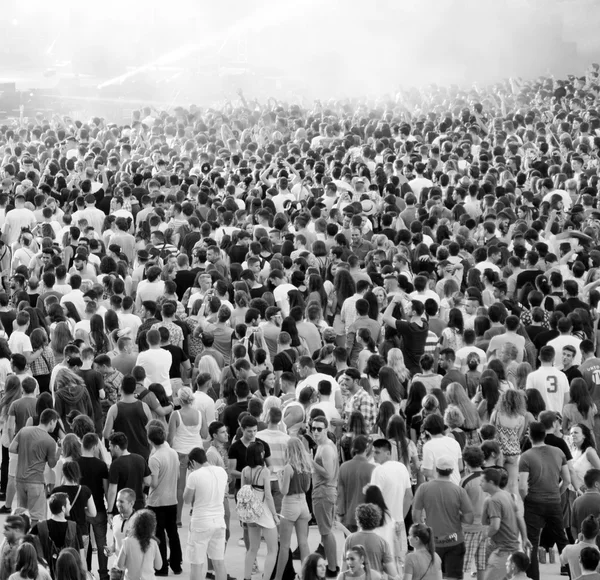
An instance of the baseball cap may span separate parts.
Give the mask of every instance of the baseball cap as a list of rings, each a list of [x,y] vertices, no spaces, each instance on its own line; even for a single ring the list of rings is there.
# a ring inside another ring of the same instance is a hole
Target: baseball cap
[[[454,470],[455,466],[454,462],[451,457],[446,456],[442,456],[437,458],[435,466],[437,470],[443,471]]]

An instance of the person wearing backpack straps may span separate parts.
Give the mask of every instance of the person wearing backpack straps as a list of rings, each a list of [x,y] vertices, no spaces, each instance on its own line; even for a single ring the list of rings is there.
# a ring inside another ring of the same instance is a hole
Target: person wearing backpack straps
[[[31,533],[39,538],[41,548],[44,559],[48,562],[51,573],[54,579],[54,572],[56,561],[61,550],[66,547],[71,547],[79,551],[82,547],[77,532],[77,523],[67,520],[67,515],[71,506],[67,493],[56,493],[51,495],[48,503],[51,514],[49,519],[40,521],[32,527]]]
[[[263,501],[262,511],[256,521],[248,523],[249,547],[246,553],[244,567],[244,580],[251,580],[252,568],[255,561],[260,544],[261,536],[265,538],[267,549],[267,554],[264,564],[264,579],[269,580],[275,567],[278,549],[278,532],[276,527],[279,523],[279,517],[277,513],[271,492],[269,468],[265,466],[265,445],[260,439],[248,444],[247,453],[247,466],[242,470],[241,477],[242,488],[248,485],[252,487],[256,496]]]

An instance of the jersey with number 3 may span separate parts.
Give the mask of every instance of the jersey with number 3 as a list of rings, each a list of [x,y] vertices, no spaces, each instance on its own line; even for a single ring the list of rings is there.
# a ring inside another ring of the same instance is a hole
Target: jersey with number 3
[[[542,366],[536,371],[530,374],[527,379],[526,388],[534,388],[538,390],[542,396],[546,405],[546,409],[555,412],[561,413],[565,402],[565,396],[569,391],[569,384],[565,374],[561,371],[553,367]]]

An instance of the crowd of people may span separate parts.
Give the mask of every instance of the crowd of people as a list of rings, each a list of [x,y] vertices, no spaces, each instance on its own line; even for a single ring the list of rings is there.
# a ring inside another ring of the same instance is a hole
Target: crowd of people
[[[394,100],[316,102],[311,109],[276,101],[248,102],[242,93],[219,109],[139,110],[125,127],[95,117],[84,123],[56,115],[0,126],[0,263],[1,513],[7,514],[0,556],[0,579],[82,579],[97,566],[100,580],[164,577],[190,565],[192,580],[227,580],[226,543],[237,540],[245,547],[244,580],[260,573],[265,580],[294,578],[293,560],[300,559],[302,580],[399,578],[410,580],[525,578],[540,579],[539,561],[559,562],[571,578],[597,579],[600,500],[600,350],[599,65],[592,65],[583,77],[512,80],[486,88],[436,87],[400,92]],[[230,539],[230,521],[240,520],[244,537]],[[310,524],[317,524],[320,546],[308,546]],[[189,529],[185,546],[178,535],[184,520]],[[343,560],[338,560],[339,531],[344,533]],[[256,558],[263,538],[267,557]]]

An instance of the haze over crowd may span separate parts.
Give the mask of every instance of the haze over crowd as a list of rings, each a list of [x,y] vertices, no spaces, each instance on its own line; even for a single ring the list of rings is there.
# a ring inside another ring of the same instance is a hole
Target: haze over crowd
[[[70,0],[58,0],[50,5],[40,0],[23,3],[12,0],[6,5],[8,26],[2,60],[17,71],[21,66],[51,68],[58,62],[70,62],[74,73],[88,72],[106,82],[145,64],[156,63],[168,71],[165,77],[182,86],[198,82],[186,74],[178,74],[176,68],[212,70],[245,58],[259,78],[265,74],[282,78],[305,98],[377,95],[411,85],[488,82],[511,76],[531,77],[550,72],[558,76],[585,67],[599,43],[594,32],[599,19],[593,0],[537,2],[520,0],[483,1],[471,0],[376,0],[368,6],[356,0],[301,0],[295,3],[266,0],[251,4],[235,0],[212,3],[189,0],[174,0],[166,4],[157,0],[107,0],[93,7]],[[206,87],[196,86],[199,96]],[[173,88],[167,84],[164,89],[167,93]],[[24,44],[25,37],[36,40]]]

